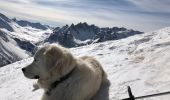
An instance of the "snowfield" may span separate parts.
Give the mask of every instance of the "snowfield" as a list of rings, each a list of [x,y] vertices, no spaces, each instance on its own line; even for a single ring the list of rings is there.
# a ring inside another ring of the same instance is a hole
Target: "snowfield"
[[[109,41],[101,43],[93,44],[86,46],[79,47],[70,49],[71,51],[76,57],[87,55],[93,56],[97,58],[101,63],[103,65],[104,69],[108,75],[108,79],[110,80],[110,86],[107,85],[101,89],[100,93],[96,96],[96,100],[119,100],[128,97],[127,90],[127,86],[131,86],[132,91],[135,96],[140,96],[157,93],[163,92],[170,91],[170,32],[170,27],[168,27],[163,29],[153,32],[132,36],[124,39],[113,41]],[[40,100],[43,90],[38,90],[32,93],[32,84],[36,81],[25,78],[21,71],[21,68],[29,64],[34,58],[29,58],[0,68],[0,100]],[[169,100],[170,95],[166,95],[158,97],[143,99],[146,100]]]
[[[12,28],[16,31],[12,32],[7,31],[9,35],[13,36],[12,37],[21,39],[29,41],[32,43],[35,43],[43,41],[45,38],[49,37],[49,36],[52,32],[52,30],[50,29],[43,30],[41,29],[32,28],[31,26],[23,27],[22,27],[15,23],[11,23]]]

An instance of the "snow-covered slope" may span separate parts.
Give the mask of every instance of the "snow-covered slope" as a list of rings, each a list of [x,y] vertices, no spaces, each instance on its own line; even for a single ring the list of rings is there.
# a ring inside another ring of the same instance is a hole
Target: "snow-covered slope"
[[[3,28],[11,32],[14,31],[12,27],[11,27],[9,23],[11,22],[11,19],[10,19],[4,15],[0,13],[0,28]]]
[[[14,62],[25,58],[29,56],[28,55],[25,50],[21,49],[17,44],[15,40],[10,37],[4,32],[1,30],[0,31],[0,67],[5,65],[8,64],[12,63]]]
[[[48,38],[48,37],[52,32],[52,31],[49,26],[40,24],[41,23],[33,23],[28,21],[22,20],[17,20],[16,18],[12,19],[10,19],[4,15],[0,13],[0,29],[4,31],[9,34],[12,38],[17,38],[21,40],[28,41],[34,44],[35,43],[39,42],[44,41],[44,39]]]
[[[9,32],[9,33],[12,37],[21,39],[22,40],[29,41],[34,44],[36,44],[36,43],[44,41],[44,39],[48,38],[49,36],[52,32],[52,31],[51,29],[41,30],[43,29],[38,29],[28,26],[22,27],[17,24],[14,22],[12,22],[11,24],[12,28],[13,26],[14,32]]]
[[[79,56],[88,55],[96,57],[102,64],[104,68],[108,75],[108,79],[110,80],[110,87],[106,86],[102,88],[99,94],[95,100],[118,100],[127,97],[127,85],[131,86],[133,94],[137,96],[162,92],[169,91],[170,89],[170,76],[169,78],[170,72],[170,27],[168,27],[157,31],[138,35],[119,40],[93,44],[91,45],[74,48],[71,49],[71,52],[78,57]],[[0,100],[40,100],[43,90],[38,90],[32,93],[32,85],[35,81],[25,78],[20,69],[31,63],[32,59],[33,58],[29,58],[6,66],[0,69]],[[153,98],[149,98],[146,100],[169,100],[170,95],[162,96]]]
[[[19,25],[23,27],[30,26],[33,28],[44,30],[48,29],[49,26],[45,25],[43,25],[40,23],[35,23],[24,20],[18,20],[15,18],[13,19],[11,19]]]
[[[1,66],[20,60],[28,56],[28,55],[26,52],[26,51],[30,53],[29,54],[33,53],[34,49],[35,48],[37,44],[39,44],[44,41],[44,39],[48,38],[52,31],[48,26],[40,24],[41,23],[33,23],[26,21],[21,20],[11,19],[0,13],[0,61],[1,59],[0,66]]]

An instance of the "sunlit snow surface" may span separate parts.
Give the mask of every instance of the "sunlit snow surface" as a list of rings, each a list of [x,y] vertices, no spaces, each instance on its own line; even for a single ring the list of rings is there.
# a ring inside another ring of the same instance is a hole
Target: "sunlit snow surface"
[[[30,27],[31,26],[23,27],[22,27],[15,23],[11,23],[11,25],[15,31],[13,32],[9,32],[7,33],[13,37],[20,38],[18,39],[23,39],[29,41],[33,43],[36,43],[42,41],[46,38],[49,37],[49,36],[52,32],[52,30],[50,29],[43,30]]]
[[[109,41],[101,43],[89,45],[76,48],[72,48],[71,51],[76,57],[87,55],[93,56],[97,58],[102,64],[104,69],[108,75],[108,80],[109,78],[111,84],[109,88],[108,95],[109,100],[118,100],[127,97],[127,86],[131,86],[132,91],[135,96],[139,96],[156,93],[168,91],[170,90],[170,27],[156,31],[129,37],[128,38],[114,41]],[[15,63],[10,65],[5,66],[2,68],[0,68],[0,100],[40,100],[43,90],[38,90],[32,93],[32,85],[35,80],[31,80],[24,77],[20,69],[31,63],[32,59],[33,58],[29,58]],[[148,98],[144,100],[169,100],[170,95],[160,96],[161,97]],[[108,97],[102,97],[107,95],[107,91],[97,97],[97,100],[101,100]]]

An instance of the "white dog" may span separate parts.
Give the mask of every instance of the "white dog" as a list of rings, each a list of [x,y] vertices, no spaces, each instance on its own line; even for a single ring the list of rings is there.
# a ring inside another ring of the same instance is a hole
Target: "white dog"
[[[102,67],[99,62],[95,59],[91,57],[86,56],[78,58],[76,58],[65,48],[57,44],[52,44],[43,47],[39,49],[36,53],[34,57],[34,61],[31,64],[24,68],[22,70],[24,74],[27,78],[34,79],[38,79],[37,85],[34,85],[35,89],[42,88],[45,90],[42,100],[89,100],[96,94],[99,89],[101,85],[107,78],[107,77]]]

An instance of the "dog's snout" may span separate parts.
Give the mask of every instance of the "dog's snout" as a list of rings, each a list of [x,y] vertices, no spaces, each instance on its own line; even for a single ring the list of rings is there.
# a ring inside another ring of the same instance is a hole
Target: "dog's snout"
[[[24,73],[26,69],[24,68],[22,68],[22,70]]]

